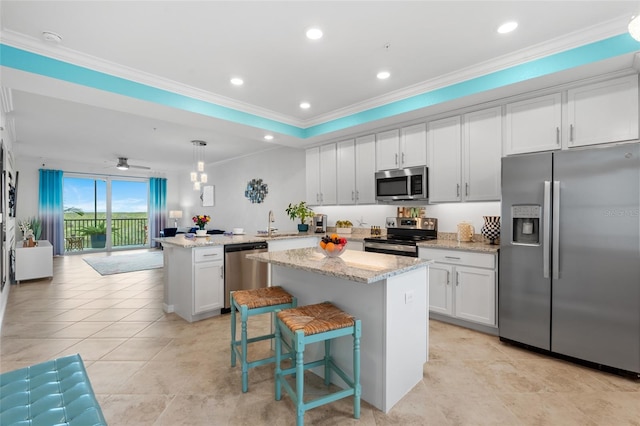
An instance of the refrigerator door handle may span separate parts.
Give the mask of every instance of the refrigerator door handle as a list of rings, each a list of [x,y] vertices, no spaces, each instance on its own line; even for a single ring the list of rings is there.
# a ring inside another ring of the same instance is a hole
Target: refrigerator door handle
[[[549,278],[550,272],[550,231],[551,209],[551,181],[544,181],[544,194],[543,217],[544,228],[543,229],[543,278]]]
[[[559,260],[560,245],[559,236],[560,226],[559,228],[560,218],[560,181],[554,181],[553,190],[553,223],[552,228],[553,236],[552,245],[553,249],[552,270],[552,279],[559,279],[559,271],[560,267]]]

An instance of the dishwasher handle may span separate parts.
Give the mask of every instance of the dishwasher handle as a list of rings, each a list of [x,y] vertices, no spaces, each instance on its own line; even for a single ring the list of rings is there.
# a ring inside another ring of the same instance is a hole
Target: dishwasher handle
[[[259,242],[257,243],[247,243],[235,244],[225,245],[224,248],[225,253],[244,251],[267,250],[268,248],[268,242]]]

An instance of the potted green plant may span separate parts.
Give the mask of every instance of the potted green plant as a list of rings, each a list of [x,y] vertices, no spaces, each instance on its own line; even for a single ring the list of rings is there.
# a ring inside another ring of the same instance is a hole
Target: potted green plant
[[[92,226],[86,226],[79,229],[80,235],[85,236],[90,236],[91,248],[104,248],[106,244],[106,222],[101,222]],[[116,228],[112,228],[112,232],[116,230]]]
[[[313,217],[314,213],[311,209],[307,206],[305,201],[301,201],[300,203],[296,204],[292,204],[290,203],[286,209],[286,212],[292,221],[299,217],[301,223],[298,226],[298,232],[308,232],[308,224],[306,223],[307,219]]]
[[[348,220],[340,220],[336,221],[336,232],[339,234],[350,234],[352,231],[353,223]]]

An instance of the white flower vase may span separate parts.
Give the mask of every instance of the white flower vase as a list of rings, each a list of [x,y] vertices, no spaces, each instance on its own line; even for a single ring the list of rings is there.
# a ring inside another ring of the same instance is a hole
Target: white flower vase
[[[202,237],[207,235],[207,231],[204,229],[199,229],[197,230],[196,231],[196,236]]]
[[[496,244],[496,240],[500,239],[500,216],[483,216],[485,222],[481,230],[481,234],[487,239],[488,239],[490,244]]]

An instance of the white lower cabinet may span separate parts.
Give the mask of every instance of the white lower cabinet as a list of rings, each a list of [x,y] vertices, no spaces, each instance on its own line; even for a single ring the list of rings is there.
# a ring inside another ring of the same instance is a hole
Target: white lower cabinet
[[[194,263],[193,270],[193,315],[199,314],[216,309],[222,308],[224,304],[224,266],[222,254],[220,260],[212,261],[205,261],[198,263]]]
[[[432,249],[419,247],[419,257],[436,261],[429,268],[429,311],[449,317],[493,327],[497,326],[496,304],[497,288],[497,255],[489,253],[466,252],[458,250]]]
[[[220,310],[224,307],[224,246],[219,246],[184,248],[166,244],[164,248],[165,272],[165,293],[164,308],[166,312],[174,312],[188,322],[196,321],[220,314]]]

